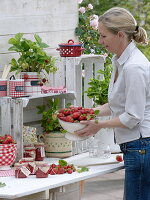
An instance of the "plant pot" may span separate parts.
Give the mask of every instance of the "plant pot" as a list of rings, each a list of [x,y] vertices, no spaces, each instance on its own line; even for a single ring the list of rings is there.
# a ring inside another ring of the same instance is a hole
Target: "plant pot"
[[[72,142],[69,140],[65,138],[65,134],[63,133],[58,132],[54,133],[48,133],[48,134],[46,133],[39,135],[39,138],[40,142],[44,142],[45,144],[45,151],[46,157],[51,157],[64,158],[68,157],[72,155]]]
[[[20,73],[21,79],[24,79],[24,85],[25,91],[25,95],[30,96],[35,96],[41,94],[41,86],[39,84],[41,81],[40,74],[36,72],[22,72]]]

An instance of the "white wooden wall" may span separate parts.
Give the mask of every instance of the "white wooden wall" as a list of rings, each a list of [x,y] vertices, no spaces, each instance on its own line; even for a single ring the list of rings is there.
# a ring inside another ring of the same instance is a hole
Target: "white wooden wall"
[[[18,54],[12,52],[8,52],[9,45],[8,44],[8,40],[12,37],[19,32],[26,34],[23,36],[30,39],[33,39],[33,35],[36,33],[42,37],[43,41],[47,43],[50,47],[46,51],[51,55],[58,55],[59,52],[56,51],[58,44],[66,42],[70,39],[78,40],[75,36],[74,31],[77,26],[78,22],[78,7],[77,0],[0,0],[0,60],[0,73],[3,69],[4,65],[9,63],[12,57],[17,57]]]

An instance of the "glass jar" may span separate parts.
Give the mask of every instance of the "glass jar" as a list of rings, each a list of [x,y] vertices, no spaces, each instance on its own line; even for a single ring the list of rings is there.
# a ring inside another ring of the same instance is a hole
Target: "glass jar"
[[[25,146],[24,149],[24,158],[26,158],[30,157],[34,159],[35,159],[36,155],[36,150],[34,146]]]
[[[45,156],[45,154],[44,143],[36,143],[35,145],[34,143],[35,149],[35,161],[43,161]]]

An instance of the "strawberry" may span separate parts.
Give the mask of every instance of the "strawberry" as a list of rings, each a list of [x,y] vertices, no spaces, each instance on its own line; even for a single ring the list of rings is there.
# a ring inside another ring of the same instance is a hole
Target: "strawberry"
[[[51,164],[51,168],[56,168],[56,164],[52,163],[54,164]]]
[[[73,172],[73,170],[72,169],[68,169],[67,172],[68,174],[72,174]]]
[[[69,122],[74,122],[74,120],[71,115],[69,115],[66,117],[66,121]]]
[[[46,83],[47,81],[44,77],[42,80],[43,83]]]
[[[64,121],[66,121],[66,115],[65,117],[62,117],[58,118]]]
[[[59,118],[62,117],[66,116],[62,113],[58,113],[57,117]]]
[[[49,62],[49,60],[46,59],[45,62],[47,65]]]
[[[122,162],[123,160],[122,156],[120,155],[116,155],[116,159],[118,162]]]
[[[63,167],[58,169],[58,174],[64,174],[65,173],[65,169]]]
[[[78,112],[74,112],[72,115],[72,116],[74,119],[78,119],[80,115],[80,113]]]

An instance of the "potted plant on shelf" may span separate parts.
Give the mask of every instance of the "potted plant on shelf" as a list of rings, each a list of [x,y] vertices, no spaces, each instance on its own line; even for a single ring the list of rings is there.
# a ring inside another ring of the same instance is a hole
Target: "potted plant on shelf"
[[[25,94],[28,95],[33,95],[34,92],[41,93],[41,91],[39,88],[35,88],[35,87],[39,87],[43,85],[46,81],[45,75],[42,77],[43,75],[40,75],[41,72],[45,74],[45,72],[48,73],[46,74],[52,73],[57,71],[57,67],[55,65],[55,61],[56,61],[53,57],[48,55],[44,50],[44,48],[50,47],[45,43],[44,43],[39,35],[35,34],[34,37],[35,41],[32,41],[28,39],[24,38],[22,33],[17,33],[15,36],[9,39],[8,43],[12,45],[8,50],[10,51],[14,51],[20,54],[18,59],[14,58],[13,57],[10,63],[11,67],[10,71],[16,71],[16,73],[20,73],[22,78],[25,80]],[[38,91],[34,90],[37,89]],[[32,88],[33,90],[30,89]]]
[[[59,99],[50,99],[47,106],[45,105],[37,106],[38,112],[38,114],[42,114],[41,122],[41,126],[43,129],[44,134],[39,135],[39,140],[43,139],[46,146],[45,148],[45,152],[47,157],[58,157],[63,158],[68,157],[72,155],[72,142],[64,137],[66,132],[61,126],[59,123],[57,116],[57,115],[59,108]]]

